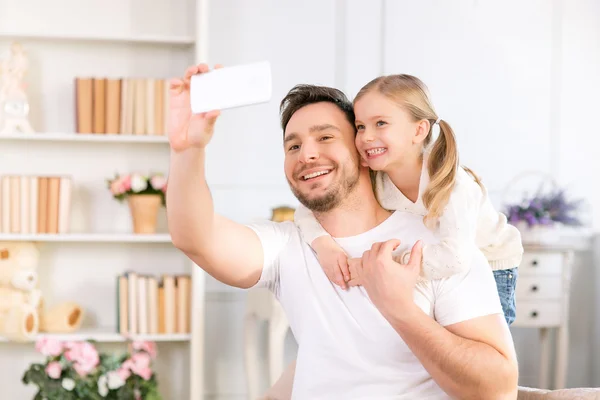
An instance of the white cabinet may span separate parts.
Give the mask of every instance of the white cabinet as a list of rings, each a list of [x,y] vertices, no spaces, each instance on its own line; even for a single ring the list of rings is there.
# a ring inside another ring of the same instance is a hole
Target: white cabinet
[[[565,387],[568,358],[568,349],[569,335],[568,328],[571,273],[574,249],[561,246],[525,246],[525,253],[519,269],[519,275],[516,288],[516,318],[512,326],[538,328],[540,332],[541,349],[539,383],[539,388],[549,388],[549,368],[551,345],[549,338],[549,329],[557,329],[555,375],[554,387],[558,389]]]

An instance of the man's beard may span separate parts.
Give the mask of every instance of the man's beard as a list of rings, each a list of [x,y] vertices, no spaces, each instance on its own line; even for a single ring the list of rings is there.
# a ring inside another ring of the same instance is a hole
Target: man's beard
[[[305,207],[314,212],[327,212],[337,207],[354,189],[358,182],[360,176],[358,165],[349,161],[344,169],[340,169],[338,165],[334,165],[334,170],[340,173],[339,180],[331,184],[331,187],[322,196],[308,198],[308,196],[302,193],[288,181],[288,183],[294,195]]]

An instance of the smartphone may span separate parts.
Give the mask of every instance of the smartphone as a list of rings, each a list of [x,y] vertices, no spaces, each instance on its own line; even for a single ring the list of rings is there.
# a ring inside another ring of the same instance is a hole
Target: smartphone
[[[271,67],[268,61],[220,68],[204,73],[192,76],[190,84],[190,102],[192,113],[196,114],[213,110],[220,110],[267,102],[271,99],[272,89]]]

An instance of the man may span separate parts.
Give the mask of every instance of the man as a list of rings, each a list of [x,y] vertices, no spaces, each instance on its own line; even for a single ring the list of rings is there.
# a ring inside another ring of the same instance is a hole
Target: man
[[[189,67],[183,79],[172,82],[170,141],[172,149],[167,201],[169,225],[173,243],[197,264],[218,280],[239,288],[269,286],[282,304],[299,347],[292,395],[297,398],[442,399],[451,397],[465,399],[516,399],[518,371],[512,340],[504,319],[491,271],[483,255],[475,247],[470,272],[437,281],[417,282],[420,262],[420,240],[431,243],[434,239],[419,216],[401,212],[391,213],[380,207],[373,193],[368,170],[361,166],[354,144],[354,117],[351,104],[341,92],[331,88],[302,86],[293,89],[282,102],[283,147],[285,154],[285,173],[291,189],[300,201],[313,211],[321,224],[353,258],[359,259],[354,271],[363,286],[342,290],[328,280],[309,246],[302,241],[298,228],[291,222],[241,225],[216,214],[204,173],[205,154],[219,111],[192,116],[189,104],[189,80],[192,75],[209,71],[206,65]],[[401,265],[394,262],[393,255],[415,242],[409,265]]]

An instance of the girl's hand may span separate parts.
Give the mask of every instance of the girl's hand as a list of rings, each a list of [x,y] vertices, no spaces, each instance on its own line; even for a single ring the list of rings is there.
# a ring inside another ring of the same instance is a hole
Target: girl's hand
[[[337,244],[331,236],[326,235],[318,238],[313,241],[312,247],[317,254],[317,258],[329,280],[341,287],[343,290],[348,288],[347,282],[350,280],[350,275],[348,263],[348,257],[341,247]]]

